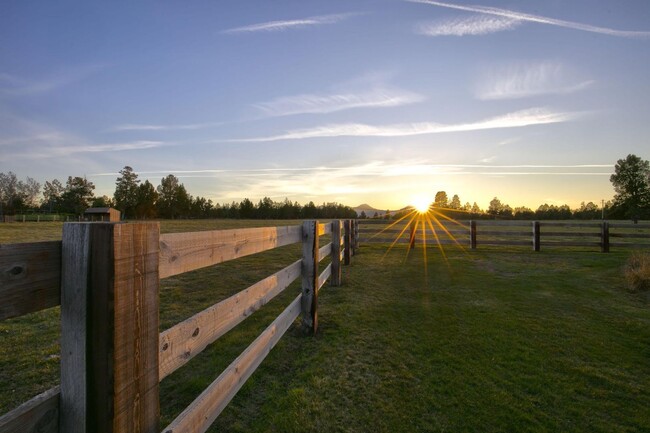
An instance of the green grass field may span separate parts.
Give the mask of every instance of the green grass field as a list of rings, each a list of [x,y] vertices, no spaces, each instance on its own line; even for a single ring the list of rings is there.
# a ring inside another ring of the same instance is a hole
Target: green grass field
[[[646,298],[626,293],[621,269],[628,254],[554,250],[535,253],[526,248],[487,247],[471,252],[449,246],[446,261],[436,248],[428,248],[425,261],[420,246],[408,256],[405,247],[362,246],[352,265],[344,268],[344,285],[338,288],[324,287],[320,295],[319,332],[315,337],[306,336],[296,325],[290,329],[211,428],[210,432],[447,432],[574,431],[617,432],[650,431],[650,307]],[[0,358],[0,414],[58,382],[58,312],[54,309],[0,323],[0,343],[4,349]],[[287,265],[300,256],[300,246],[289,246],[163,280],[161,292],[161,326],[162,330]],[[161,383],[162,428],[187,406],[282,310],[300,290],[296,284]],[[34,235],[55,240],[56,233],[30,233],[35,223],[0,225],[1,241],[35,241]],[[162,231],[193,231],[205,226],[205,222],[162,222]],[[216,221],[208,228],[226,228]]]

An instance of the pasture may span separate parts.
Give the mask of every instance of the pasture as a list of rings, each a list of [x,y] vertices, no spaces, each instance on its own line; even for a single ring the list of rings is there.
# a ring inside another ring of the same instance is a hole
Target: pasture
[[[566,250],[531,251],[522,247],[487,247],[472,251],[445,245],[446,259],[435,246],[408,252],[406,246],[363,245],[350,266],[343,268],[343,287],[324,287],[319,296],[319,330],[315,337],[307,336],[294,324],[208,431],[253,432],[312,432],[573,431],[650,431],[650,307],[646,298],[626,293],[621,268],[630,252],[618,251],[607,253]],[[0,323],[0,413],[4,413],[58,382],[58,309],[52,309]],[[166,279],[161,282],[161,330],[244,288],[300,257],[300,245],[292,245]],[[161,383],[162,425],[166,425],[185,407],[259,334],[301,289],[298,282]],[[60,239],[62,223],[55,223],[0,224],[0,243]],[[217,221],[162,221],[161,232],[293,224],[299,222]]]

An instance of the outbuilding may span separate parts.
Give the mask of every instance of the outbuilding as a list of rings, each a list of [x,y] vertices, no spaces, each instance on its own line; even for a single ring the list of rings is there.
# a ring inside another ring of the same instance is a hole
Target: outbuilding
[[[116,209],[112,208],[88,208],[84,213],[84,219],[88,221],[95,221],[116,222],[120,222],[120,211]]]

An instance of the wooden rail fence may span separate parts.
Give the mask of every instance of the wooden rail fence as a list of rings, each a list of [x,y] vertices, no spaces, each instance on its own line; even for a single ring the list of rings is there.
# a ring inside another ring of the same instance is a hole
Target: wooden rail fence
[[[612,222],[608,221],[592,222],[526,221],[499,221],[489,220],[455,221],[438,221],[434,223],[423,221],[404,221],[393,224],[383,221],[361,220],[359,243],[409,244],[411,248],[419,244],[435,245],[457,245],[474,249],[480,246],[527,246],[538,252],[543,248],[566,247],[588,247],[598,249],[603,252],[608,252],[612,249],[637,248],[650,248],[650,223],[634,224],[630,222]]]
[[[341,266],[348,263],[358,244],[358,225],[353,221],[336,220],[325,224],[306,220],[302,225],[168,234],[159,234],[159,223],[65,223],[62,241],[0,245],[0,321],[61,305],[61,383],[0,417],[0,433],[96,433],[159,433],[159,382],[191,359],[301,277],[302,291],[266,329],[162,432],[167,433],[205,432],[300,314],[302,326],[314,333],[318,326],[318,293],[329,278],[331,286],[341,286]],[[294,243],[302,243],[302,258],[236,294],[159,333],[159,285],[160,279]],[[321,247],[318,238],[330,234],[331,242]],[[321,271],[320,261],[331,257],[330,263]]]

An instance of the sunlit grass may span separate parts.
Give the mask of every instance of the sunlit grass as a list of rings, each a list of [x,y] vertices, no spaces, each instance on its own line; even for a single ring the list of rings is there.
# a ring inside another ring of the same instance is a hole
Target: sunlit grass
[[[650,431],[650,369],[649,365],[650,317],[647,301],[626,291],[621,270],[628,256],[623,251],[606,254],[568,250],[535,252],[501,246],[468,251],[444,244],[447,261],[442,260],[431,227],[440,238],[444,232],[437,226],[446,219],[434,213],[418,225],[418,237],[427,224],[427,255],[407,254],[408,246],[399,245],[386,256],[386,245],[363,245],[343,272],[343,287],[324,287],[319,297],[320,328],[315,336],[306,336],[297,325],[290,329],[207,432],[297,432],[386,433],[484,431],[576,432],[581,431],[619,432]],[[0,354],[0,414],[58,382],[58,318],[58,309],[49,310],[0,323],[0,345],[12,348]],[[300,256],[300,246],[290,246],[164,280],[161,292],[161,328],[165,328],[248,285]],[[277,315],[299,290],[298,282],[161,383],[161,411],[164,425],[186,407]],[[198,230],[206,223],[188,222],[191,226],[171,227],[180,231]],[[410,222],[412,214],[401,221]]]

